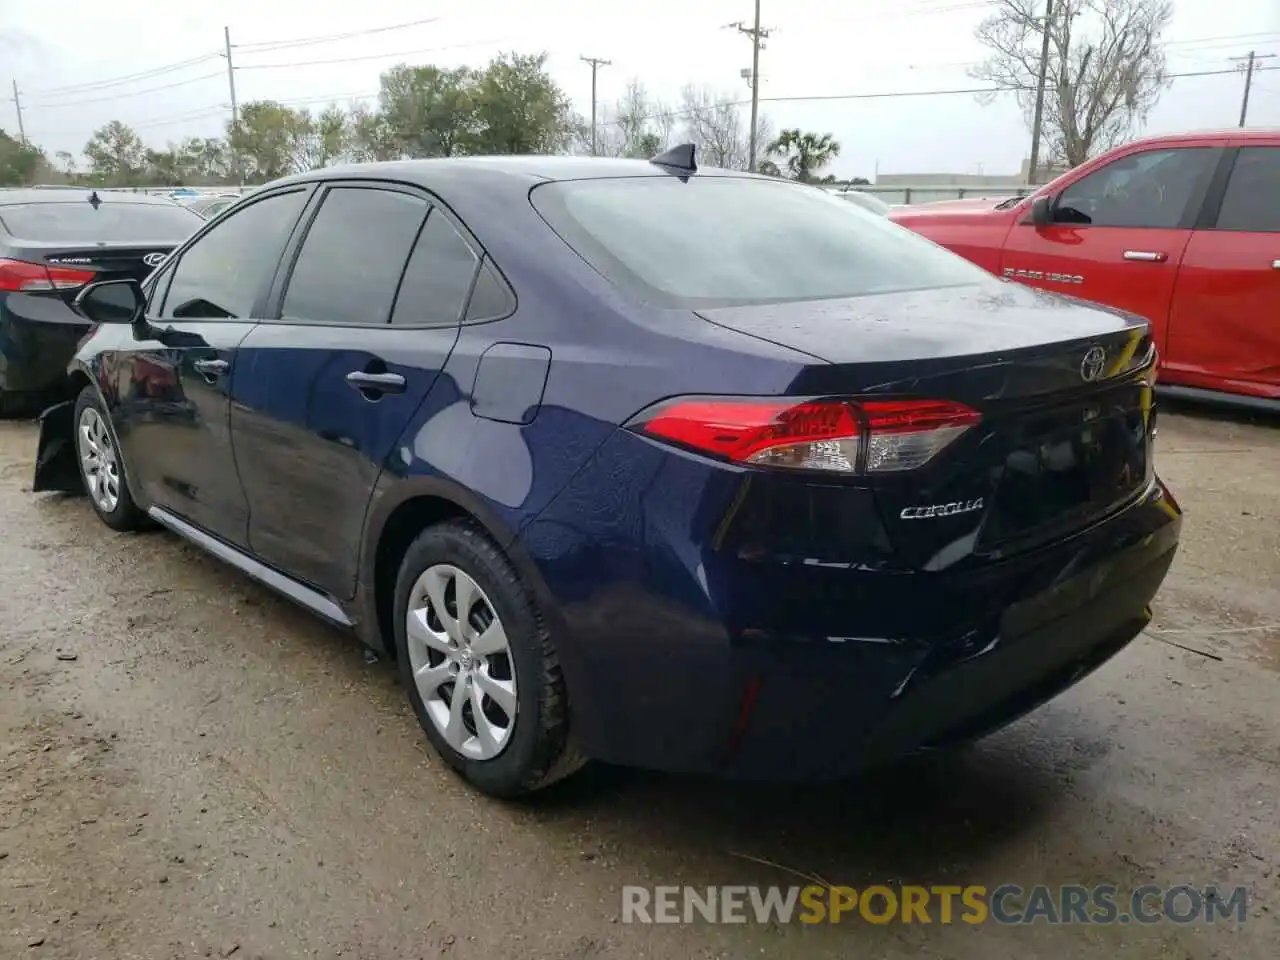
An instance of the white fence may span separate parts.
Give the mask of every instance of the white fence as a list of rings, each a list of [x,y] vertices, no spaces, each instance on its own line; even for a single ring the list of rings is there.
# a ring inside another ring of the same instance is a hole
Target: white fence
[[[862,184],[848,188],[873,195],[889,205],[917,204],[969,198],[1003,198],[1013,196],[1024,196],[1034,191],[1036,187],[1020,184],[974,186],[930,185]]]

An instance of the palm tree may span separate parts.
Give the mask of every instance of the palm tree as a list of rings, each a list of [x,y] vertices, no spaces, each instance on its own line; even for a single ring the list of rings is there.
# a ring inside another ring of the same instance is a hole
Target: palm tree
[[[818,177],[817,172],[839,155],[841,147],[831,134],[818,134],[794,128],[782,130],[779,136],[766,147],[766,156],[781,158],[781,167],[769,164],[780,172],[784,171],[788,178],[807,183],[833,182],[834,176]],[[766,164],[761,164],[762,171]]]

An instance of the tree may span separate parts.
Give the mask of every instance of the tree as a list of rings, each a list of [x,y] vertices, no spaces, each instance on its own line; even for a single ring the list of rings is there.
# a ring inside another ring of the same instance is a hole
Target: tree
[[[444,157],[456,155],[476,129],[474,94],[478,78],[470,68],[444,69],[433,66],[413,67],[401,64],[381,74],[379,102],[386,135],[402,157]]]
[[[69,180],[73,180],[78,177],[77,161],[76,157],[68,151],[57,151],[55,157],[59,165],[59,171]]]
[[[311,118],[308,113],[291,109],[273,101],[253,101],[243,105],[235,126],[229,125],[229,141],[247,181],[261,183],[308,169],[307,165],[314,152],[311,141],[313,130]]]
[[[175,148],[180,157],[180,162],[185,174],[190,180],[202,183],[215,183],[227,179],[231,173],[230,157],[227,142],[219,138],[187,137]]]
[[[122,122],[114,120],[95,131],[82,151],[89,162],[91,178],[98,183],[108,185],[127,185],[138,179],[146,168],[147,152],[142,140],[134,130]]]
[[[346,153],[349,129],[345,112],[335,105],[331,105],[314,118],[303,112],[306,122],[299,130],[298,142],[295,149],[296,167],[300,170],[320,169],[344,158]]]
[[[669,145],[675,122],[674,112],[659,100],[651,98],[641,81],[632,78],[622,95],[612,106],[605,106],[600,112],[596,133],[597,153],[602,156],[648,159],[659,153]],[[592,139],[589,119],[580,119],[574,136],[576,152],[590,153]]]
[[[472,94],[475,128],[466,138],[466,152],[476,154],[557,154],[570,145],[574,127],[567,96],[546,70],[547,53],[535,55],[504,54],[494,58],[476,78]]]
[[[1127,139],[1135,125],[1149,114],[1169,82],[1160,38],[1172,19],[1171,0],[1055,0],[1049,29],[1049,47],[1041,137],[1049,160],[1072,167]],[[988,59],[972,71],[972,76],[1014,93],[1030,127],[1033,120],[1043,41],[1043,0],[996,0],[997,11],[978,26],[975,36],[992,51]]]
[[[352,162],[371,162],[397,159],[402,155],[398,148],[391,128],[383,112],[371,109],[361,101],[352,105],[347,114],[347,147],[349,158]]]
[[[29,184],[34,180],[39,164],[44,158],[42,151],[35,147],[9,136],[4,130],[0,129],[0,186],[13,186]]]
[[[732,169],[746,169],[749,160],[748,123],[736,105],[705,87],[687,85],[682,92],[681,112],[685,117],[681,139],[695,145],[700,162],[713,166]],[[757,120],[757,144],[766,144],[772,140],[772,129],[768,118],[761,114]]]
[[[766,172],[806,183],[830,183],[835,181],[835,177],[830,175],[819,177],[817,172],[839,155],[841,147],[831,134],[818,134],[794,128],[784,130],[766,146],[765,152],[768,157],[778,157],[782,162],[781,168],[771,163],[772,169]]]

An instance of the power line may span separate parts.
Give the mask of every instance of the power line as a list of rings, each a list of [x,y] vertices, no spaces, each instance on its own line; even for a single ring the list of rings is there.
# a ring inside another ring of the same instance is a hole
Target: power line
[[[270,41],[236,45],[237,49],[260,52],[336,42],[348,39],[411,28],[440,21],[442,17],[437,16],[414,21],[379,27],[292,40]]]
[[[1280,37],[1280,31],[1266,31],[1261,32],[1211,37],[1193,38],[1165,41],[1163,46],[1197,45],[1207,43],[1216,43],[1220,41],[1228,41],[1234,44],[1238,41],[1269,37]]]
[[[155,78],[225,56],[221,51],[214,51],[187,59],[127,74],[58,87],[24,91],[28,96],[53,97],[93,91]],[[357,37],[405,29],[438,21],[443,18],[437,16],[409,22],[321,36],[235,45],[246,53],[262,53],[302,46],[315,45]]]
[[[143,129],[209,118],[219,117],[227,108],[227,104],[216,104],[183,114],[131,125],[135,129]]]
[[[251,64],[236,66],[237,71],[265,69],[290,69],[300,67],[323,65],[412,56],[428,53],[503,43],[515,38],[509,36],[498,38],[405,51],[381,53],[349,57],[285,63]]]
[[[167,84],[134,91],[119,93],[106,97],[55,103],[43,103],[27,104],[28,108],[37,107],[48,109],[75,107],[97,103],[112,102],[189,85],[213,78],[219,78],[223,76],[222,70],[192,78]]]
[[[118,77],[55,88],[50,88],[27,92],[39,96],[59,96],[82,92],[90,92],[111,87],[150,79],[197,65],[217,58],[220,54],[211,53],[186,60]]]
[[[778,103],[827,102],[966,95],[1013,93],[1035,91],[1035,86],[1019,86],[999,87],[979,87],[841,94],[761,97],[759,102]],[[700,106],[692,108],[683,108],[646,116],[638,119],[653,120],[664,116],[679,117],[692,115],[709,108]],[[1199,71],[1170,74],[1168,79],[1236,74],[1236,69]],[[719,102],[713,106],[748,106],[751,100],[740,100]],[[1255,73],[1280,70],[1278,67],[1255,67]],[[616,124],[618,120],[602,121],[601,126]]]

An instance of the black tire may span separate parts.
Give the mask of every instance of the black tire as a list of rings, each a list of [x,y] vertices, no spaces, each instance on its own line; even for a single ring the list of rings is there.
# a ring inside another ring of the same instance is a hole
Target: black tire
[[[110,446],[118,471],[118,493],[114,507],[107,511],[92,494],[88,496],[91,506],[105,524],[115,530],[123,532],[136,531],[147,526],[147,515],[135,504],[128,486],[126,469],[110,419],[93,386],[87,385],[81,391],[76,400],[72,423],[73,435],[72,439],[79,472],[87,495],[90,491],[90,486],[85,474],[85,467],[80,451],[80,438],[81,420],[86,409],[94,409],[106,427],[106,441]]]
[[[535,606],[532,595],[498,547],[472,522],[459,520],[426,528],[410,545],[401,564],[395,591],[395,640],[400,677],[420,723],[438,754],[471,784],[488,795],[506,799],[522,796],[572,774],[586,762],[570,736],[568,699],[555,647]],[[423,573],[436,564],[448,564],[466,573],[484,592],[506,633],[516,684],[516,713],[506,746],[495,756],[484,760],[471,759],[451,747],[428,713],[413,676],[406,627],[411,590]]]

